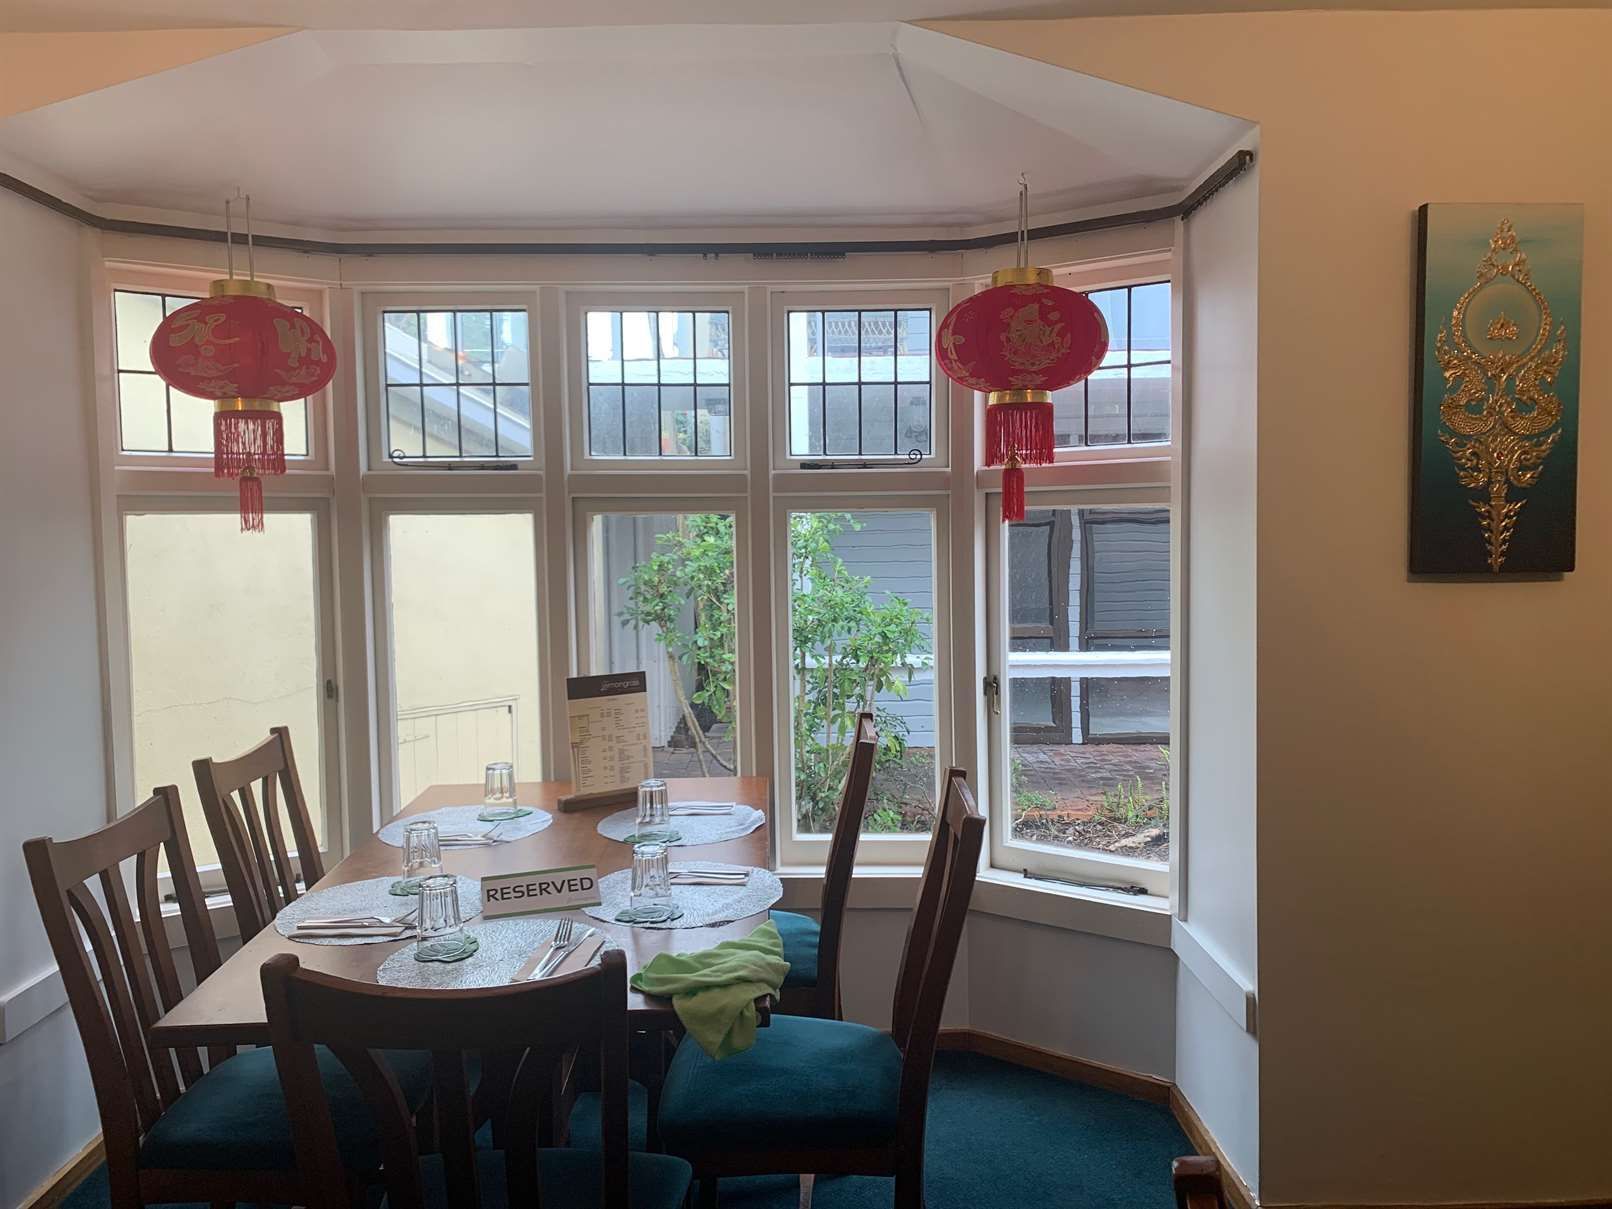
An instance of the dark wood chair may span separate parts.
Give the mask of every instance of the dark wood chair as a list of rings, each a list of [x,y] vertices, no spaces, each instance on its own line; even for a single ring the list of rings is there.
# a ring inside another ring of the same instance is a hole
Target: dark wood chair
[[[691,1173],[687,1162],[664,1155],[629,1153],[627,1109],[627,991],[624,955],[611,950],[597,967],[556,979],[461,992],[417,991],[352,982],[302,968],[294,955],[278,954],[264,964],[261,973],[273,1049],[292,1120],[298,1161],[306,1181],[309,1209],[360,1209],[366,1203],[344,1159],[315,1057],[317,1045],[329,1047],[361,1088],[384,1145],[384,1177],[390,1209],[505,1205],[549,1209],[678,1209],[686,1199]],[[598,1150],[539,1148],[538,1134],[544,1117],[554,1113],[553,1093],[567,1063],[581,1049],[597,1052],[600,1075],[601,1144]],[[422,1155],[401,1094],[389,1070],[375,1059],[374,1047],[431,1049],[439,1153]],[[467,1053],[489,1047],[517,1056],[501,1127],[503,1149],[478,1150],[466,1066]]]
[[[668,1073],[660,1102],[660,1134],[666,1150],[692,1161],[705,1205],[715,1205],[718,1177],[769,1174],[856,1174],[894,1176],[896,1209],[919,1209],[923,1202],[925,1129],[928,1092],[942,1011],[977,872],[985,825],[960,770],[950,770],[899,972],[889,1033],[840,1020],[775,1015],[750,1049],[716,1062],[689,1037],[681,1041]]]
[[[1218,1160],[1210,1156],[1194,1155],[1176,1158],[1172,1163],[1172,1180],[1178,1209],[1228,1209]]]
[[[233,1056],[231,1048],[162,1048],[149,1043],[149,1030],[162,1013],[180,1003],[183,992],[161,909],[158,862],[164,857],[196,980],[204,978],[220,965],[216,939],[207,918],[176,787],[169,786],[108,827],[74,840],[31,839],[23,844],[25,860],[48,937],[85,1050],[102,1124],[112,1205],[119,1209],[165,1202],[293,1202],[302,1196],[272,1056],[267,1049]],[[132,903],[124,863],[132,860]]]
[[[267,740],[233,760],[197,759],[192,766],[205,817],[221,862],[243,943],[269,924],[284,906],[298,897],[297,877],[299,869],[304,887],[314,885],[325,872],[298,774],[288,728],[273,727]],[[288,848],[279,808],[282,798],[295,850]]]
[[[783,938],[785,959],[791,963],[779,1007],[780,1012],[834,1019],[841,1019],[840,953],[845,913],[879,740],[871,712],[860,713],[853,740],[847,777],[843,787],[824,873],[819,921],[799,913],[774,910],[771,915]]]

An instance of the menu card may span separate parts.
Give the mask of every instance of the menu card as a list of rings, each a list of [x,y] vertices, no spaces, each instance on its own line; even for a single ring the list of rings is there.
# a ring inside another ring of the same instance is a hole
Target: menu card
[[[574,793],[579,796],[634,788],[652,774],[646,672],[641,671],[567,678],[568,717]]]

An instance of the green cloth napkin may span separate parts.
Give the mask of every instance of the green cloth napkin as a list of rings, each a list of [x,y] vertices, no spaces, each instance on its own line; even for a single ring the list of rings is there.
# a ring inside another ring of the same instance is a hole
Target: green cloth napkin
[[[691,1036],[712,1058],[721,1059],[748,1049],[755,1041],[758,1020],[754,1000],[763,994],[777,995],[790,966],[783,958],[783,942],[774,922],[766,921],[745,938],[725,941],[710,949],[695,952],[658,954],[630,979],[633,988],[647,995],[672,999],[675,1012]]]

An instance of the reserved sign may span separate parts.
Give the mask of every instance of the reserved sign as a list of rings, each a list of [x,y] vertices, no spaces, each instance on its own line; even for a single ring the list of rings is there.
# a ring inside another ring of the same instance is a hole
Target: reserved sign
[[[601,904],[602,900],[598,887],[598,874],[596,865],[574,866],[485,877],[481,879],[483,917],[491,918],[563,912]]]

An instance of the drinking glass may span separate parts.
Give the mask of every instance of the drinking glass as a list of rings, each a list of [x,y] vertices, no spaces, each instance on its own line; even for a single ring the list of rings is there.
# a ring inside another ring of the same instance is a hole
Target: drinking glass
[[[518,810],[514,770],[511,762],[495,762],[486,764],[484,778],[484,809],[479,817],[486,820],[508,819],[516,817]]]
[[[435,822],[427,820],[409,823],[405,829],[403,839],[403,877],[407,880],[438,876],[444,873],[438,829]]]
[[[646,909],[669,911],[673,906],[670,881],[668,847],[664,843],[650,841],[634,844],[629,906],[636,912]]]
[[[424,879],[421,884],[417,922],[417,940],[422,945],[432,942],[461,942],[466,938],[461,918],[456,877],[438,874]]]
[[[638,809],[636,825],[637,835],[645,839],[663,838],[669,833],[669,793],[666,781],[658,778],[641,781],[638,790]]]

